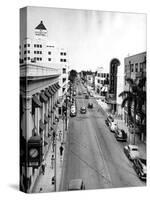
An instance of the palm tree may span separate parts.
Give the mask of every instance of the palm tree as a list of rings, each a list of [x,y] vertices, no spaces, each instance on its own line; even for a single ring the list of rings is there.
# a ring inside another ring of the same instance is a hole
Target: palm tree
[[[123,109],[127,104],[127,107],[129,119],[132,123],[133,121],[134,127],[134,143],[135,145],[135,141],[136,123],[136,117],[138,113],[143,118],[145,117],[146,119],[146,117],[143,112],[143,106],[146,101],[146,91],[143,90],[144,85],[145,87],[146,78],[141,78],[137,84],[137,80],[134,80],[130,78],[127,78],[126,81],[128,82],[129,86],[129,91],[124,91],[119,94],[120,95],[118,96],[123,98],[122,105],[121,105]]]

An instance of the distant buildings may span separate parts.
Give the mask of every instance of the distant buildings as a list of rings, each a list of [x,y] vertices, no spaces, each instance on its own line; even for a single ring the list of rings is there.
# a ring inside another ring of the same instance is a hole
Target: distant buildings
[[[109,73],[108,73],[101,67],[102,68],[97,68],[96,72],[97,72],[95,76],[95,91],[100,94],[100,95],[105,96],[105,95],[108,91],[109,81]]]

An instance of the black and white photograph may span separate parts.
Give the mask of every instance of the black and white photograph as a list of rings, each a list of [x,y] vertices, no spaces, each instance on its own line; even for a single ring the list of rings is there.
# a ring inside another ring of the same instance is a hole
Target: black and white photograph
[[[89,190],[118,188],[141,187],[146,186],[147,180],[147,157],[146,146],[147,142],[146,129],[146,110],[147,74],[146,23],[147,15],[143,13],[120,12],[110,11],[59,8],[28,6],[20,9],[20,38],[19,53],[20,89],[20,190],[26,193],[44,193],[81,190]]]

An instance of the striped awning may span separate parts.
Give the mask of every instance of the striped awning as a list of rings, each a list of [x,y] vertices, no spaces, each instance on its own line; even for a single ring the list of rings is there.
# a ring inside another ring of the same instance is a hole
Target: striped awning
[[[44,92],[41,92],[40,95],[40,101],[44,103],[46,103],[48,101],[48,97],[46,96],[45,96]]]
[[[51,94],[50,94],[48,89],[45,90],[45,94],[49,99],[51,96]]]
[[[34,95],[32,99],[33,106],[36,107],[42,107],[42,104],[38,98],[37,95]]]

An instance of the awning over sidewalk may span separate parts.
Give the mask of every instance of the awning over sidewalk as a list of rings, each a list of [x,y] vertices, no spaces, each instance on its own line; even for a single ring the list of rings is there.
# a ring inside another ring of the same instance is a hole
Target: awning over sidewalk
[[[46,103],[48,101],[48,97],[45,96],[43,91],[42,93],[41,91],[40,98],[41,102]]]
[[[36,108],[38,108],[42,107],[42,104],[38,98],[37,95],[34,95],[32,99],[33,106]]]
[[[52,97],[52,94],[53,96],[55,92],[53,90],[52,92],[51,85],[48,90]]]
[[[51,96],[51,94],[50,94],[48,89],[45,90],[45,94],[49,99]]]

